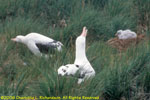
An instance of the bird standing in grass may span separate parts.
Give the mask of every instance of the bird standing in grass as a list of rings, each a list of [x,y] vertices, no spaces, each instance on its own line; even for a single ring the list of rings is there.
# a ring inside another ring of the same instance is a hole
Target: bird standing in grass
[[[59,51],[63,50],[62,49],[63,44],[61,42],[57,41],[45,36],[38,33],[30,33],[25,36],[19,35],[15,37],[17,38],[13,38],[10,40],[17,42],[25,44],[29,49],[31,52],[37,56],[42,56],[42,53],[48,53],[50,49],[51,51],[52,49],[55,50],[55,49]]]
[[[86,41],[87,31],[88,31],[86,27],[84,27],[82,32],[80,36],[77,37],[76,42],[76,47],[75,56],[76,54],[74,64],[71,64],[63,65],[60,67],[59,67],[58,71],[58,75],[65,76],[65,75],[68,76],[75,76],[76,73],[79,72],[78,83],[78,84],[82,83],[85,79],[87,79],[91,78],[95,76],[95,71],[92,66],[88,60],[86,56]]]
[[[84,81],[84,80],[95,76],[95,71],[90,63],[87,58],[86,53],[86,41],[87,31],[88,31],[86,27],[83,27],[83,30],[80,36],[77,37],[76,42],[76,49],[75,56],[75,60],[74,64],[79,66],[79,68],[80,76],[83,76],[81,77],[79,77],[78,80],[78,84],[79,84]]]

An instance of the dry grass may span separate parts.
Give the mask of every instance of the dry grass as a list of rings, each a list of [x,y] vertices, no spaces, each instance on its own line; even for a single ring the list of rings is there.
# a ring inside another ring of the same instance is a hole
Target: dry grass
[[[147,39],[146,38],[144,34],[140,34],[136,37],[138,38],[130,39],[122,40],[118,39],[118,37],[113,38],[107,41],[107,44],[113,47],[114,48],[118,49],[120,52],[123,51],[124,51],[132,45],[133,46],[135,46],[143,40]]]

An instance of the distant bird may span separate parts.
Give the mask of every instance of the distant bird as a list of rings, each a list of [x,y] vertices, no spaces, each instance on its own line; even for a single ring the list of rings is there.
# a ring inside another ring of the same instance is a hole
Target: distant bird
[[[86,56],[86,39],[87,31],[86,27],[84,27],[82,32],[80,36],[77,37],[76,42],[76,53],[75,51],[76,56],[74,64],[69,64],[61,66],[58,70],[58,75],[65,76],[65,75],[68,76],[68,75],[75,76],[76,73],[79,72],[78,83],[79,84],[84,81],[84,80],[95,76],[95,71],[88,60]]]
[[[126,30],[118,30],[116,34],[114,35],[116,36],[120,39],[125,40],[126,39],[130,39],[137,38],[137,34],[134,32],[128,29]]]
[[[42,56],[42,53],[48,53],[50,49],[55,50],[55,49],[59,51],[63,50],[62,49],[63,44],[61,42],[57,41],[45,36],[38,33],[30,33],[25,36],[19,35],[15,37],[17,38],[13,38],[10,40],[17,42],[25,44],[29,49],[32,53],[38,56]]]

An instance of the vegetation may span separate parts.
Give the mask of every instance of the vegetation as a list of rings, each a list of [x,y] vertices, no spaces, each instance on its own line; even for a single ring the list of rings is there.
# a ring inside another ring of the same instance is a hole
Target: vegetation
[[[143,98],[146,100],[150,99],[150,78],[150,43],[149,39],[150,25],[150,0],[0,0],[0,96],[61,96],[59,97],[68,96],[88,96],[94,97],[99,96],[103,100],[142,100]],[[57,75],[57,69],[64,64],[73,63],[75,58],[75,39],[81,32],[84,25],[88,28],[87,44],[87,55],[89,60],[96,71],[96,76],[92,79],[86,81],[80,85],[77,84],[77,79],[72,77],[61,77]],[[59,53],[55,53],[52,57],[46,59],[42,57],[35,57],[27,48],[27,47],[21,44],[12,42],[11,38],[20,34],[25,35],[31,32],[36,32],[53,38],[60,41],[64,44],[63,52]],[[115,32],[120,29],[130,29],[141,34],[147,34],[147,39],[136,46],[132,46],[122,53],[106,44],[106,41],[114,37]],[[65,19],[65,25],[60,22]]]

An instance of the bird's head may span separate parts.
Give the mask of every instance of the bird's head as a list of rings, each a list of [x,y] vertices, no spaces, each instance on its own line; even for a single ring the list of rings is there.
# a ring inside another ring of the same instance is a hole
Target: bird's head
[[[59,41],[56,42],[56,43],[58,51],[62,51],[62,48],[63,44]]]
[[[66,65],[62,65],[58,70],[58,75],[65,76],[66,75],[67,76],[71,75],[74,76],[79,69],[79,65],[72,64],[68,64]]]
[[[61,66],[60,67],[57,71],[58,71],[58,75],[62,76],[66,75],[68,67],[63,65]]]
[[[85,47],[85,42],[87,34],[88,29],[87,31],[86,27],[83,27],[83,30],[80,36],[77,37],[76,42],[76,47],[79,48]]]
[[[118,30],[116,34],[114,35],[116,36],[120,35],[122,32],[122,30]]]
[[[83,27],[83,28],[82,32],[80,36],[86,37],[87,35],[87,31],[88,31],[86,27]]]
[[[17,37],[10,39],[15,42],[20,42],[21,43],[23,41],[24,37],[25,36],[20,35],[16,36]]]

